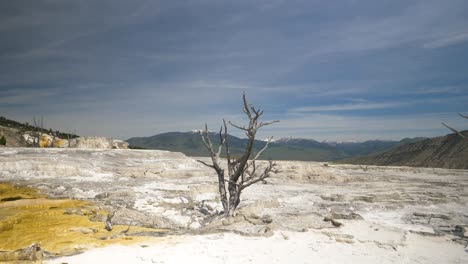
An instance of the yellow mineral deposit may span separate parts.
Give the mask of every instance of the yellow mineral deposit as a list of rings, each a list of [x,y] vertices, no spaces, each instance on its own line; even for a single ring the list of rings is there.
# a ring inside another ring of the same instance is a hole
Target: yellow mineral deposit
[[[53,146],[56,147],[64,147],[66,145],[66,141],[58,138],[56,138],[53,143]]]
[[[41,136],[39,141],[39,145],[41,148],[50,147],[52,144],[52,140],[48,135],[44,134],[42,135]]]
[[[115,243],[122,244],[128,244],[158,241],[158,238],[131,236],[138,232],[164,232],[164,230],[136,227],[131,227],[114,225],[112,232],[105,231],[103,220],[107,213],[88,202],[68,199],[50,199],[30,188],[20,187],[0,183],[0,261],[4,256],[12,256],[12,254],[5,254],[29,247],[34,243],[39,244],[46,254],[59,255],[74,254],[89,248],[103,246]]]

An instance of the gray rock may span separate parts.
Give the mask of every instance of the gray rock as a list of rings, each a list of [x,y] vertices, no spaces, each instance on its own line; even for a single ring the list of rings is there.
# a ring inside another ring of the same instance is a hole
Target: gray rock
[[[70,147],[74,148],[91,149],[127,149],[129,144],[120,140],[115,140],[111,138],[105,137],[77,137],[79,138],[72,139],[70,143]]]

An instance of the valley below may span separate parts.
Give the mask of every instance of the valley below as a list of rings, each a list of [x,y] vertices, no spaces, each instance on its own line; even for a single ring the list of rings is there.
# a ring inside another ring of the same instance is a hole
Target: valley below
[[[217,177],[214,171],[182,153],[158,150],[17,148],[3,147],[0,151],[0,242],[0,260],[17,261],[20,252],[34,243],[41,245],[42,259],[46,263],[233,263],[468,263],[468,170],[403,167],[366,166],[302,161],[278,161],[279,173],[263,182],[249,187],[242,194],[237,216],[225,220],[216,216],[222,209],[219,199]],[[111,232],[104,229],[108,214],[113,214]],[[201,157],[203,161],[209,162],[209,158]]]

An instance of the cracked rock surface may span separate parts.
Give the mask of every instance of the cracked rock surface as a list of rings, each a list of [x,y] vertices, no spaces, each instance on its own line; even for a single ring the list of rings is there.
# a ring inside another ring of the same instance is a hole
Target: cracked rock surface
[[[100,150],[64,149],[0,148],[0,181],[36,188],[53,198],[70,198],[88,200],[108,211],[115,211],[114,224],[176,229],[181,240],[177,245],[152,245],[135,251],[127,247],[129,253],[116,260],[137,263],[177,263],[163,260],[168,253],[186,252],[197,255],[195,250],[217,252],[206,263],[237,263],[241,260],[263,262],[263,255],[269,255],[272,263],[346,263],[354,261],[361,263],[393,263],[398,262],[421,263],[468,263],[467,239],[468,221],[468,170],[368,166],[367,171],[355,165],[340,165],[309,162],[278,161],[280,172],[264,184],[254,185],[244,190],[238,216],[231,219],[214,219],[213,215],[222,210],[217,193],[216,174],[191,158],[180,153],[152,150]],[[107,256],[108,247],[66,259],[58,259],[56,263],[66,262],[73,263],[86,262],[86,256],[96,255]],[[236,262],[230,261],[233,254],[251,250],[245,248],[253,242],[251,255],[239,257]]]

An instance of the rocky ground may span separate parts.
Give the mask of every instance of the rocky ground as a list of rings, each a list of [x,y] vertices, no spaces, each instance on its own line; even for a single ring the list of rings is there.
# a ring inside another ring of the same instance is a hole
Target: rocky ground
[[[281,172],[263,184],[257,184],[245,190],[238,215],[230,219],[217,219],[214,215],[221,210],[217,192],[217,184],[214,172],[183,154],[164,151],[131,150],[38,149],[28,148],[0,148],[0,181],[21,186],[29,186],[54,199],[77,199],[91,202],[97,211],[115,212],[112,222],[115,226],[147,227],[131,234],[147,238],[130,245],[123,245],[122,240],[116,240],[115,245],[89,249],[83,254],[59,258],[47,258],[52,263],[86,263],[98,260],[120,263],[178,263],[185,260],[194,263],[238,263],[242,262],[305,263],[468,263],[468,171],[424,168],[362,166],[282,161],[278,162]],[[104,228],[105,213],[90,218]],[[14,214],[0,211],[0,222]],[[2,202],[4,208],[8,208],[8,199]],[[151,228],[165,231],[155,233]],[[161,237],[156,242],[150,237]],[[126,235],[121,231],[119,239]]]

